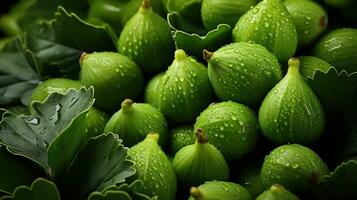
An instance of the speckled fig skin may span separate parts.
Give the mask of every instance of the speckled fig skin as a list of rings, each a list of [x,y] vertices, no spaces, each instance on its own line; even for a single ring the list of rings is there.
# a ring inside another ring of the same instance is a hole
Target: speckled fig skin
[[[170,151],[175,154],[176,153],[182,148],[188,145],[194,144],[196,140],[196,137],[194,133],[193,125],[185,125],[177,127],[170,131]]]
[[[154,133],[150,133],[143,141],[132,147],[128,151],[129,159],[135,163],[136,173],[137,178],[143,181],[144,183],[143,189],[139,192],[152,196],[157,196],[161,200],[171,200],[175,199],[177,184],[175,173],[171,163],[162,150],[158,144],[159,135]]]
[[[274,184],[267,190],[261,194],[255,199],[258,200],[299,200],[299,198],[295,195],[289,191],[285,189],[282,185]]]
[[[158,87],[160,80],[164,75],[164,73],[159,73],[150,79],[146,86],[145,91],[145,102],[150,104],[153,106],[158,108],[159,107],[158,98]]]
[[[253,200],[253,198],[247,189],[246,189],[240,185],[232,182],[216,181],[209,181],[197,187],[191,187],[190,192],[190,196],[188,200]]]
[[[324,112],[319,100],[300,74],[299,71],[300,61],[296,58],[289,59],[289,68],[287,73],[283,79],[271,90],[265,98],[259,110],[259,125],[264,136],[272,142],[276,144],[296,143],[303,144],[308,144],[318,139],[323,133],[325,122]]]
[[[312,188],[314,186],[322,180],[323,176],[329,173],[328,167],[324,162],[317,154],[307,147],[297,144],[292,144],[288,145],[284,145],[276,148],[266,157],[262,167],[261,176],[263,183],[268,187],[274,184],[278,184],[282,185],[289,190],[294,193],[298,194],[306,192],[309,192]]]
[[[202,128],[207,135],[209,141],[222,152],[226,159],[231,160],[240,159],[249,152],[253,150],[256,144],[258,136],[259,127],[257,119],[253,110],[246,106],[245,105],[233,102],[220,102],[222,103],[213,104],[203,111],[197,119],[194,126],[195,130]]]
[[[325,10],[317,3],[313,1],[309,0],[284,0],[284,4],[292,17],[294,22],[296,26],[298,37],[298,47],[304,47],[313,43],[317,38],[319,36],[326,30],[328,22],[328,16]]]
[[[220,24],[227,24],[234,27],[239,18],[248,11],[251,7],[256,5],[258,0],[238,0],[240,1],[234,0],[202,0],[201,13],[202,21],[206,29],[211,30],[216,28]]]
[[[188,123],[193,122],[200,113],[203,110],[212,102],[213,96],[213,90],[208,78],[207,70],[205,66],[186,54],[181,48],[175,52],[175,58],[170,66],[161,79],[157,88],[159,101],[158,102],[160,110],[169,120],[175,123]]]
[[[343,29],[338,29],[328,33],[321,38],[317,43],[313,50],[312,55],[322,59],[329,63],[333,66],[339,71],[345,70],[350,73],[357,71],[357,61],[356,57],[357,47],[357,29],[349,28],[345,28]]]
[[[94,137],[99,135],[103,133],[106,124],[109,119],[109,116],[104,112],[94,107],[91,107],[86,116],[86,125],[85,132],[86,130],[87,139],[91,138],[89,137]]]
[[[225,101],[230,100],[242,103],[246,105],[253,106],[260,104],[265,96],[269,91],[282,77],[282,73],[280,65],[275,55],[271,53],[264,47],[260,45],[244,42],[240,42],[238,43],[233,43],[225,46],[212,53],[204,50],[203,55],[208,62],[208,72],[209,78],[216,94],[220,100]]]
[[[181,149],[176,153],[172,162],[179,184],[183,186],[189,186],[202,184],[206,181],[215,180],[228,180],[229,170],[228,166],[222,154],[213,145],[209,144],[207,138],[201,128],[196,131],[197,139],[195,144],[190,145],[186,146]]]
[[[121,54],[112,52],[97,52],[89,54],[82,54],[80,62],[81,67],[80,76],[80,80],[86,87],[93,86],[95,91],[95,105],[103,110],[113,112],[119,109],[122,101],[127,98],[135,99],[141,92],[144,84],[143,75],[139,67],[131,60],[127,57]]]
[[[292,18],[281,0],[263,0],[241,17],[233,30],[233,42],[250,41],[259,44],[263,46],[276,55],[279,61],[285,61],[294,55],[297,48],[297,43],[298,43],[296,27]]]
[[[159,143],[161,146],[165,146],[168,136],[168,126],[165,118],[161,112],[156,108],[149,104],[143,103],[135,103],[129,99],[125,99],[121,105],[121,109],[112,116],[108,122],[105,127],[105,132],[111,132],[119,135],[125,145],[130,147],[145,139],[147,133],[152,132],[158,133],[160,135],[159,139]]]
[[[146,72],[152,73],[165,70],[169,65],[173,58],[173,54],[175,46],[172,37],[170,28],[166,20],[161,17],[152,10],[149,0],[144,0],[142,5],[134,16],[125,25],[117,43],[117,47],[120,53],[126,55],[133,60]]]

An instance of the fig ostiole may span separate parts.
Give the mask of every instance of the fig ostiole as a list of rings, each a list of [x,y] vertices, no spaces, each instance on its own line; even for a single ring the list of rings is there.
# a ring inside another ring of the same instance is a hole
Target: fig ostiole
[[[272,142],[276,144],[296,143],[307,144],[317,140],[322,134],[324,130],[325,120],[324,112],[319,100],[299,72],[300,62],[298,58],[291,58],[289,61],[289,66],[288,71],[284,78],[271,90],[265,98],[259,110],[259,125],[264,136]]]
[[[281,67],[275,55],[271,53],[264,47],[260,45],[244,42],[237,43],[233,43],[225,46],[212,53],[204,49],[203,56],[208,61],[208,75],[216,95],[223,101],[231,100],[242,103],[246,105],[255,106],[261,103],[264,97],[269,91],[282,77]]]
[[[228,166],[225,159],[219,150],[216,149],[213,145],[209,143],[207,137],[202,129],[198,129],[196,132],[197,139],[195,144],[190,145],[186,146],[181,149],[176,153],[172,162],[178,181],[181,185],[188,186],[198,185],[204,183],[205,181],[218,180],[228,180],[229,170]]]
[[[143,140],[149,132],[154,132],[160,135],[159,143],[161,146],[165,146],[168,136],[168,125],[164,116],[158,109],[154,107],[149,104],[143,103],[135,103],[130,99],[125,99],[121,105],[121,109],[112,116],[108,122],[105,127],[105,132],[111,132],[119,135],[119,138],[123,139],[123,143],[127,146],[132,146]]]

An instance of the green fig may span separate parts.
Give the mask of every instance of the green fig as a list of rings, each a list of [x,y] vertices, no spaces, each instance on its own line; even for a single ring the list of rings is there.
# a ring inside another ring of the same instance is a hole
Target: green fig
[[[149,0],[144,0],[142,5],[136,14],[128,21],[123,30],[117,43],[117,45],[119,52],[134,60],[145,72],[149,72],[151,73],[165,70],[172,60],[172,56],[175,48],[171,33],[170,28],[167,22],[152,10]]]
[[[326,29],[328,22],[328,16],[326,12],[319,4],[314,2],[310,0],[287,0],[283,2],[291,15],[295,23],[298,36],[298,46],[303,47],[309,45],[315,41]]]
[[[152,132],[158,133],[160,136],[159,143],[161,146],[165,146],[167,140],[168,134],[168,126],[165,118],[161,112],[156,108],[149,104],[143,103],[135,103],[129,99],[125,99],[121,105],[121,109],[112,116],[108,122],[105,127],[105,132],[111,132],[119,135],[125,145],[130,147],[145,139],[147,133]]]
[[[243,164],[242,162],[243,167],[239,169],[238,174],[238,183],[240,184],[247,189],[251,193],[253,197],[256,197],[263,192],[264,192],[265,188],[264,184],[262,182],[260,175],[262,163],[260,162],[246,162]]]
[[[104,133],[104,129],[108,120],[109,120],[109,116],[107,114],[100,110],[92,106],[86,115],[86,125],[85,132],[86,130],[87,139],[91,138],[89,137],[94,137]]]
[[[250,41],[265,46],[270,51],[276,55],[279,61],[285,61],[294,55],[297,48],[298,41],[296,28],[293,19],[289,13],[281,0],[263,0],[241,17],[233,30],[233,42]]]
[[[150,104],[156,107],[159,107],[158,100],[158,95],[157,90],[160,80],[164,75],[164,73],[160,73],[154,76],[154,77],[150,79],[146,86],[145,91],[145,102]]]
[[[269,91],[282,77],[280,65],[276,57],[261,45],[242,42],[229,44],[212,53],[204,50],[204,57],[208,62],[208,75],[214,90],[219,99],[223,101],[230,100],[243,103],[246,105],[254,106],[260,104],[265,96]]]
[[[97,52],[89,54],[82,54],[80,62],[81,68],[80,75],[80,79],[83,84],[87,86],[93,86],[95,90],[95,105],[104,110],[113,112],[119,108],[122,101],[127,98],[136,98],[140,93],[143,87],[143,75],[139,67],[131,60],[127,57],[118,53],[110,52]]]
[[[128,151],[129,159],[133,161],[135,164],[137,178],[142,180],[144,184],[143,190],[141,192],[150,196],[157,196],[161,200],[170,200],[175,199],[176,190],[177,184],[175,173],[171,163],[162,150],[158,144],[159,135],[154,133],[150,133],[143,141],[132,147]]]
[[[253,200],[253,198],[249,191],[240,185],[235,183],[230,182],[218,181],[211,181],[203,184],[196,188],[197,187],[191,187],[190,192],[190,198],[187,200]]]
[[[142,4],[143,0],[130,0],[126,5],[123,11],[123,13],[121,19],[121,24],[125,25],[137,12]],[[165,10],[162,0],[150,0],[152,7],[152,8],[154,12],[159,14],[159,15],[164,17],[166,13]]]
[[[186,125],[178,127],[177,127],[170,131],[170,148],[171,152],[175,154],[176,153],[182,148],[189,145],[194,144],[196,140],[196,136],[195,136],[193,128],[193,125]]]
[[[158,101],[160,110],[172,121],[178,123],[190,122],[194,121],[201,111],[209,105],[213,98],[213,91],[208,76],[206,67],[192,58],[187,56],[183,50],[180,49],[175,51],[175,59],[162,78],[157,88],[159,101]]]
[[[338,29],[327,34],[320,39],[316,45],[313,50],[313,55],[322,59],[326,61],[336,68],[336,69],[340,71],[345,70],[350,73],[357,71],[357,61],[356,57],[357,45],[357,29],[347,28],[342,29]]]
[[[36,101],[42,102],[43,101],[52,93],[56,93],[65,94],[70,88],[79,90],[83,85],[81,82],[69,79],[63,78],[51,78],[41,83],[36,87],[31,96],[31,102]]]
[[[300,74],[299,69],[300,61],[296,58],[291,58],[289,61],[289,68],[286,75],[268,94],[265,98],[259,110],[259,122],[261,130],[264,136],[272,142],[276,144],[295,143],[300,143],[305,144],[310,143],[318,139],[323,132],[325,123],[324,112],[319,100]]]
[[[204,133],[202,129],[197,129],[196,133],[197,139],[195,143],[191,145],[186,146],[181,149],[176,153],[172,162],[178,181],[182,185],[189,186],[202,184],[206,181],[217,180],[228,180],[229,170],[227,163],[220,151],[216,149],[213,145],[209,144],[207,138]]]
[[[258,200],[299,200],[299,198],[295,195],[289,191],[285,189],[282,185],[276,184],[274,184],[267,190],[261,194],[255,199]]]
[[[256,144],[259,130],[258,121],[253,110],[246,106],[235,102],[223,102],[221,103],[213,104],[203,111],[197,119],[194,126],[195,130],[200,128],[204,129],[210,142],[220,150],[226,159],[233,160],[242,158],[244,155],[253,150]]]
[[[332,65],[323,60],[316,57],[310,56],[301,56],[300,58],[299,56],[300,64],[300,69],[299,71],[302,76],[307,79],[313,79],[316,72],[319,71],[326,73],[332,68]]]
[[[263,165],[261,173],[261,178],[264,184],[268,187],[274,184],[281,184],[289,190],[295,193],[302,193],[310,191],[312,187],[319,183],[322,180],[323,176],[328,174],[329,172],[327,165],[324,162],[316,153],[307,147],[297,144],[291,144],[289,145],[285,145],[278,147],[271,152],[265,159]]]
[[[238,0],[240,1],[234,0],[202,0],[201,15],[203,23],[206,29],[211,30],[215,29],[219,24],[227,24],[234,27],[240,17],[248,11],[249,9],[257,4],[257,0]]]

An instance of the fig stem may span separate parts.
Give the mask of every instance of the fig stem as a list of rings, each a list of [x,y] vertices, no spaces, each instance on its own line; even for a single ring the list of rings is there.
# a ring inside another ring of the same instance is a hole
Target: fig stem
[[[147,139],[151,139],[157,142],[159,141],[159,134],[157,133],[152,132],[150,133],[146,136]]]
[[[203,196],[199,189],[196,187],[191,187],[190,190],[190,194],[194,199],[198,200],[202,198]]]
[[[149,0],[143,0],[143,1],[141,5],[140,10],[144,9],[148,9],[151,8],[151,1]]]
[[[121,104],[121,109],[123,109],[125,111],[132,107],[132,105],[134,102],[130,99],[125,99]]]
[[[290,58],[288,62],[289,67],[288,70],[288,74],[297,73],[299,73],[300,61],[298,58]]]
[[[175,58],[176,60],[180,60],[186,57],[187,57],[187,55],[184,50],[180,49],[177,49],[175,52]]]
[[[197,142],[201,144],[205,144],[208,143],[208,139],[203,130],[204,129],[198,128],[196,132]]]
[[[85,58],[88,54],[86,52],[82,52],[80,56],[79,62],[81,66]]]
[[[203,52],[203,56],[204,60],[208,61],[213,55],[213,52],[207,51],[209,50],[204,49]]]

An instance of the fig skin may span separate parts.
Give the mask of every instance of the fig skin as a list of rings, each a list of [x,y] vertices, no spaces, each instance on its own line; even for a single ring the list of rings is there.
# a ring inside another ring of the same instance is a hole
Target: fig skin
[[[289,58],[293,56],[297,48],[298,41],[296,28],[293,20],[286,8],[281,0],[263,0],[241,17],[238,21],[232,33],[234,42],[249,41],[259,44],[267,48],[271,52],[275,54],[280,62],[288,60]]]
[[[143,141],[130,148],[128,151],[128,158],[134,162],[134,165],[137,171],[136,178],[142,180],[144,184],[143,188],[140,192],[147,195],[152,196],[157,196],[161,200],[170,200],[175,199],[177,184],[175,173],[171,163],[167,157],[158,144],[159,136],[157,133],[149,133]]]
[[[159,108],[158,97],[158,87],[160,80],[164,75],[164,73],[159,73],[150,79],[146,86],[145,91],[145,96],[144,98],[146,103],[148,103],[155,107]]]
[[[172,162],[178,181],[180,185],[189,186],[202,184],[206,181],[215,180],[228,180],[229,170],[227,163],[220,151],[216,149],[213,145],[209,144],[207,139],[201,128],[196,131],[197,139],[195,144],[190,145],[186,146],[181,149],[176,153]]]
[[[233,43],[225,46],[212,53],[205,50],[203,53],[208,62],[208,75],[215,92],[219,99],[223,101],[231,100],[237,102],[250,106],[260,105],[265,96],[282,77],[282,73],[280,65],[275,55],[271,53],[264,47],[260,45],[243,42]]]
[[[328,33],[321,38],[317,43],[313,50],[312,55],[322,59],[329,63],[333,66],[339,71],[345,70],[350,73],[357,71],[357,61],[356,57],[357,47],[357,29],[349,28],[344,28],[342,29],[338,29]]]
[[[234,27],[240,17],[248,11],[249,9],[257,4],[257,0],[238,0],[240,1],[234,0],[202,0],[201,13],[202,22],[207,30],[212,30],[216,28],[220,24],[227,24]]]
[[[205,132],[210,143],[219,149],[227,160],[234,160],[239,159],[254,149],[258,137],[259,127],[257,119],[253,110],[242,104],[227,101],[229,102],[223,102],[210,105],[207,109],[203,111],[197,119],[194,126],[195,130],[202,128]]]
[[[127,56],[137,63],[141,67],[144,72],[153,73],[159,72],[165,70],[169,65],[173,58],[175,47],[170,28],[166,20],[161,17],[153,11],[149,0],[144,0],[141,6],[137,12],[126,24],[117,42],[117,47],[119,52]]]
[[[311,44],[326,30],[328,22],[328,16],[325,10],[317,3],[313,1],[309,0],[285,0],[284,3],[287,9],[291,15],[296,26],[298,37],[298,44],[299,48],[307,46]]]
[[[121,109],[112,116],[108,122],[105,127],[105,132],[111,132],[119,135],[119,138],[121,138],[126,146],[130,147],[145,139],[147,133],[152,132],[158,133],[160,135],[159,140],[159,144],[164,147],[167,141],[168,133],[168,125],[164,116],[158,109],[154,107],[149,104],[143,103],[135,103],[129,99],[125,99],[121,105]]]
[[[283,79],[271,90],[265,98],[259,110],[259,123],[262,133],[267,139],[276,144],[296,143],[303,144],[307,144],[317,140],[322,134],[324,130],[325,120],[325,115],[319,100],[299,72],[300,62],[296,57],[289,60],[289,68],[287,73]]]
[[[213,96],[213,90],[209,80],[206,67],[202,64],[198,62],[193,58],[189,56],[181,49],[175,51],[175,59],[170,66],[161,79],[157,88],[158,94],[158,102],[160,111],[166,116],[168,120],[174,123],[192,123],[200,113],[203,110],[212,102]]]
[[[131,60],[127,57],[121,54],[112,52],[96,52],[89,54],[82,54],[80,62],[81,67],[80,76],[80,80],[86,87],[93,86],[95,91],[95,105],[100,108],[106,111],[113,112],[120,108],[120,104],[124,99],[129,98],[134,99],[138,97],[143,88],[144,80],[143,75],[139,67]]]
[[[289,191],[285,189],[282,185],[274,184],[267,190],[261,194],[255,199],[258,200],[299,200],[299,198],[295,195]]]
[[[253,198],[247,189],[246,189],[240,185],[232,182],[216,181],[209,181],[197,187],[191,187],[190,192],[190,196],[188,200],[253,200]]]
[[[182,148],[189,145],[194,144],[196,140],[196,137],[194,133],[193,125],[185,125],[183,126],[177,127],[170,131],[170,151],[175,154],[176,153]]]
[[[121,23],[123,26],[136,14],[143,2],[143,0],[131,0],[127,2],[125,7],[124,7],[121,19]],[[166,15],[164,8],[165,8],[163,4],[162,0],[150,0],[150,3],[154,12],[158,14],[163,17],[165,17],[165,13]]]
[[[278,184],[282,185],[289,190],[294,193],[299,194],[310,191],[315,185],[322,181],[324,175],[328,175],[329,171],[327,166],[324,162],[316,153],[307,147],[297,144],[291,144],[289,145],[285,145],[278,147],[271,152],[265,159],[263,165],[261,173],[261,178],[264,185],[268,187],[274,184]]]

